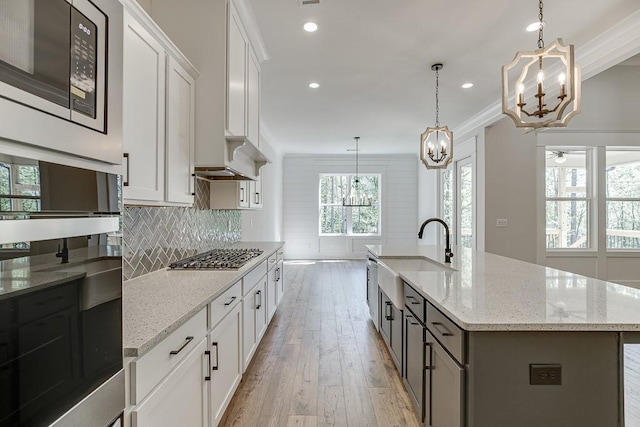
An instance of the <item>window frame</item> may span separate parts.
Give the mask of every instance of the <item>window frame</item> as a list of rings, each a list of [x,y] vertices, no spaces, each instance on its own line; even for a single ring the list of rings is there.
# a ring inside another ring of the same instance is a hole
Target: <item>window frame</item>
[[[594,181],[595,173],[593,148],[589,147],[566,147],[544,146],[545,157],[542,174],[544,199],[543,214],[544,250],[549,253],[554,252],[588,252],[597,250],[597,232],[593,227],[597,222],[594,210],[597,203],[594,202],[594,198],[596,185]],[[546,219],[547,205],[550,202],[572,202],[570,201],[582,202],[586,203],[587,218],[585,227],[586,231],[586,242],[585,247],[557,247],[551,248],[547,246],[547,217]],[[546,195],[547,151],[585,151],[585,195],[573,197],[550,197]]]
[[[381,197],[382,177],[382,173],[361,173],[357,175],[359,178],[367,176],[375,176],[378,180],[378,193],[377,202],[372,203],[372,207],[376,207],[378,212],[377,218],[378,226],[378,233],[353,233],[353,211],[358,207],[343,206],[342,202],[334,203],[323,203],[321,193],[322,181],[323,177],[336,176],[346,177],[346,188],[351,188],[353,180],[356,176],[355,173],[318,173],[318,179],[318,236],[321,237],[378,237],[382,235],[382,202]],[[322,233],[322,208],[327,206],[344,208],[344,233]]]
[[[609,229],[607,225],[609,217],[608,218],[609,211],[608,206],[608,202],[640,202],[640,195],[637,197],[608,197],[607,192],[608,185],[607,176],[607,168],[609,167],[607,161],[608,152],[612,151],[618,152],[633,151],[637,153],[640,150],[627,147],[614,147],[604,146],[604,169],[603,174],[604,184],[604,222],[605,226],[604,233],[604,248],[606,252],[616,253],[627,252],[640,252],[640,247],[636,248],[610,248],[608,244]]]

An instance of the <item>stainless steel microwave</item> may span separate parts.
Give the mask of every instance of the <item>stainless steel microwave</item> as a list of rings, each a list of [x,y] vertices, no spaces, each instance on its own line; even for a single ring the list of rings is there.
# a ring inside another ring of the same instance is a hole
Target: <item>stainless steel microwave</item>
[[[32,144],[112,163],[120,163],[121,129],[122,7],[118,0],[0,0],[0,112],[5,123],[0,126],[0,138]]]

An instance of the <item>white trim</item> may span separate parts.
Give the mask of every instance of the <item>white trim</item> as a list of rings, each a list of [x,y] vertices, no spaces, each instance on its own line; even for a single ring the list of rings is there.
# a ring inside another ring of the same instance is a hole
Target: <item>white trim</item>
[[[261,63],[269,59],[270,57],[260,31],[252,8],[247,0],[233,0],[235,7],[242,22],[251,46],[254,50],[259,62]]]

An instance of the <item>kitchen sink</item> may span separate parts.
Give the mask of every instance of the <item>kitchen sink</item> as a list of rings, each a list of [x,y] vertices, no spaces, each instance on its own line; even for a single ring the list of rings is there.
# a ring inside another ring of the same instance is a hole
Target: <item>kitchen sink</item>
[[[416,271],[454,271],[450,268],[427,260],[423,258],[383,258],[378,260],[378,284],[398,310],[404,308],[404,287],[403,282],[399,275],[399,272]]]

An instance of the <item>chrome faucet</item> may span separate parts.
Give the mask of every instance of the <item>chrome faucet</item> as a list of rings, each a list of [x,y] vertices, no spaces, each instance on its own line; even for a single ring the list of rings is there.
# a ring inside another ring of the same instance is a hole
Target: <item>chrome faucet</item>
[[[436,218],[430,218],[425,221],[421,226],[418,234],[418,238],[422,240],[424,229],[427,224],[431,222],[436,222],[440,223],[444,226],[446,234],[445,262],[446,263],[451,263],[451,259],[454,255],[451,249],[450,242],[450,230],[448,226],[442,219]]]

